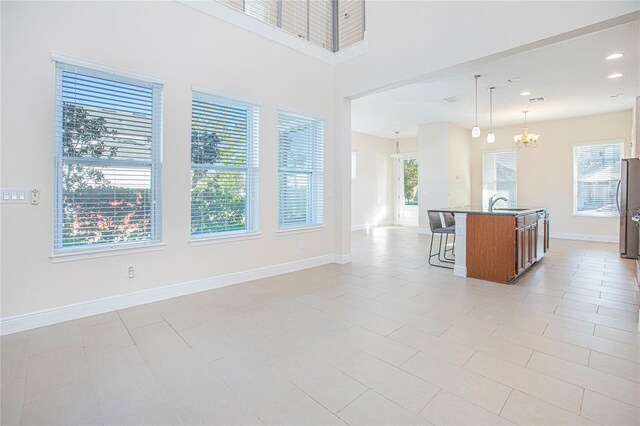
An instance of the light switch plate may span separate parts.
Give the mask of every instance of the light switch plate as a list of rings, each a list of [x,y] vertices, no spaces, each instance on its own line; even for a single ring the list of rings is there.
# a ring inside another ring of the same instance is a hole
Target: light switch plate
[[[25,204],[29,203],[30,197],[29,190],[26,188],[2,188],[1,193],[0,202],[3,204]]]

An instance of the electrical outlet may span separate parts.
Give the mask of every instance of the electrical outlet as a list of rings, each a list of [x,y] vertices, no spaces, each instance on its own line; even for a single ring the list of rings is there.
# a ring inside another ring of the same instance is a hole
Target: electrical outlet
[[[134,267],[133,265],[129,265],[127,268],[128,278],[131,279],[135,278],[135,272]]]
[[[304,249],[304,242],[301,238],[299,241],[298,239],[298,249],[300,250]]]
[[[30,199],[30,203],[33,205],[37,205],[39,204],[40,192],[38,189],[32,189],[30,192],[31,197]]]

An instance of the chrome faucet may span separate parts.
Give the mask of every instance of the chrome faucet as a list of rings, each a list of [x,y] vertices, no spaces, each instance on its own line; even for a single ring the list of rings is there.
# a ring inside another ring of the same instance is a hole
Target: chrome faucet
[[[501,197],[495,198],[499,194],[494,194],[489,200],[489,211],[493,211],[494,206],[498,201],[503,200],[506,202],[508,202],[508,201],[505,197]]]

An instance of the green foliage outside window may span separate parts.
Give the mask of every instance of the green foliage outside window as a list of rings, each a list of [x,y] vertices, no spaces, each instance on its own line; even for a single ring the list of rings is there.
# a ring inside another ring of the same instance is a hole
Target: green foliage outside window
[[[410,159],[404,161],[404,191],[405,205],[418,205],[418,195],[417,191],[418,185],[418,163],[417,159]]]
[[[109,128],[106,118],[93,115],[83,107],[66,101],[63,105],[62,124],[62,149],[64,161],[61,170],[62,190],[62,247],[92,244],[111,243],[149,239],[151,218],[149,189],[120,186],[110,180],[107,175],[117,176],[118,171],[116,167],[108,169],[102,166],[74,161],[74,158],[113,159],[118,158],[118,131]],[[150,174],[148,169],[141,174]]]
[[[247,226],[246,208],[247,174],[247,154],[246,149],[247,137],[246,120],[226,120],[224,114],[204,120],[200,118],[192,124],[191,143],[191,159],[192,163],[191,180],[191,234],[195,235],[244,230]]]

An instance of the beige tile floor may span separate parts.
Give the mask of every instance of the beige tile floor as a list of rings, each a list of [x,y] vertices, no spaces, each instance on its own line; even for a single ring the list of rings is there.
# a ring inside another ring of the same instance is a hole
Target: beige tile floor
[[[632,425],[640,423],[640,383],[637,287],[633,278],[633,262],[620,260],[614,244],[553,240],[551,253],[513,286],[453,277],[451,271],[427,266],[428,237],[416,235],[415,230],[389,227],[353,233],[354,263],[347,265],[334,264],[2,337],[2,424],[394,424],[527,424],[550,425],[591,424]]]

